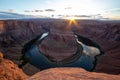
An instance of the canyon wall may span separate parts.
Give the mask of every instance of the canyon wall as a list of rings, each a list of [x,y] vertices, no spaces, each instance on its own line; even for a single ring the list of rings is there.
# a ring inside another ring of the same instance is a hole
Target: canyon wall
[[[71,27],[73,31],[79,34],[89,38],[95,41],[100,45],[103,50],[105,54],[99,57],[98,59],[98,63],[96,67],[96,71],[98,72],[102,72],[114,74],[120,74],[120,21],[110,21],[112,22],[106,21],[99,21],[83,20],[79,20],[77,21],[78,25],[77,26],[73,25],[75,27]],[[0,21],[0,51],[4,53],[5,58],[12,60],[14,62],[19,65],[21,63],[20,60],[22,50],[25,44],[27,43],[41,34],[50,30],[50,28],[54,26],[61,25],[61,21],[64,24],[68,24],[68,21],[62,20],[54,20],[50,19],[52,20],[12,20]],[[31,67],[25,67],[25,71]],[[60,24],[59,23],[60,21]],[[56,24],[57,22],[57,25]],[[37,69],[36,70],[37,72]],[[38,70],[39,72],[39,69]]]

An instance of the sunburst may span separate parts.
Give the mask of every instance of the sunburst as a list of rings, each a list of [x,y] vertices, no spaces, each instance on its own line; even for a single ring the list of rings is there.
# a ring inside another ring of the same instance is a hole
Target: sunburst
[[[78,27],[79,26],[76,19],[74,18],[76,17],[70,17],[66,19],[70,20],[69,21],[68,25],[68,29],[69,29],[74,25],[76,27]]]

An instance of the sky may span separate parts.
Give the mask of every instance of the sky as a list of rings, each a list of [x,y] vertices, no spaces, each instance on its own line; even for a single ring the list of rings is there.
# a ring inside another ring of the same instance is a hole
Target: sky
[[[107,18],[116,19],[120,19],[120,0],[0,0],[0,11],[11,12],[19,13],[23,14],[34,15],[53,16],[58,15],[56,16],[60,15],[58,16],[65,15],[76,15],[80,17],[89,17],[93,16],[91,17]]]

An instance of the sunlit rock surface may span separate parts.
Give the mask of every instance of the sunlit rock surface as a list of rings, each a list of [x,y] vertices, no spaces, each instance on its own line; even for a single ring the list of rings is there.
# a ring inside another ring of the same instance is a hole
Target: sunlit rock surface
[[[50,69],[44,70],[38,73],[27,79],[28,80],[119,80],[120,79],[120,75],[111,75],[102,73],[88,72],[80,68],[52,68],[54,69]]]
[[[2,59],[2,61],[0,57],[1,62],[0,60],[0,80],[24,80],[29,77],[22,71],[22,70],[18,68],[18,66],[11,61],[6,59]],[[1,52],[0,55],[2,54]]]

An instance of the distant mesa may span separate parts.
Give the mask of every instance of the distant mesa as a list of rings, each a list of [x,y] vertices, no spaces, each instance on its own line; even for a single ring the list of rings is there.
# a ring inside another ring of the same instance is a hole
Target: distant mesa
[[[23,19],[36,18],[35,16],[29,15],[20,14],[16,13],[6,12],[0,12],[0,20],[15,19]],[[28,11],[27,10],[27,12],[28,12]]]

